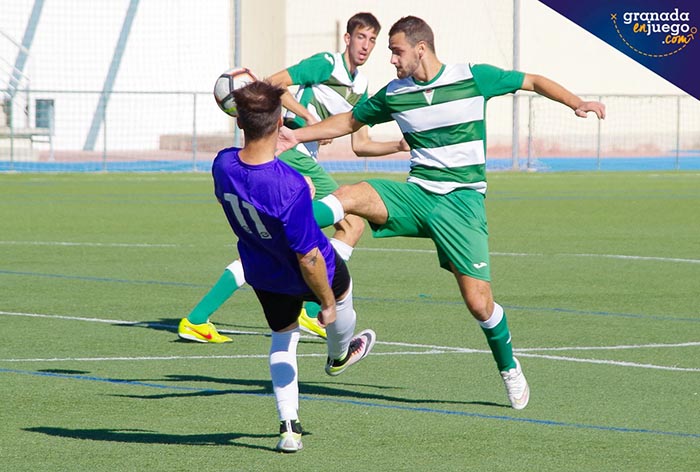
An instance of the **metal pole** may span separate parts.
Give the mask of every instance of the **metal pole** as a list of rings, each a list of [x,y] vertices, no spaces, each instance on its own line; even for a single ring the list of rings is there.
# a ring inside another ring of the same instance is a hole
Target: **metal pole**
[[[335,25],[335,47],[334,51],[338,52],[341,51],[341,24],[339,20],[336,20]]]
[[[193,171],[197,170],[196,166],[197,160],[197,131],[196,122],[197,100],[197,94],[193,92],[193,121],[192,144]]]
[[[10,136],[10,166],[11,170],[14,170],[14,119],[13,117],[14,113],[13,109],[14,105],[12,96],[11,98],[10,96],[8,104],[9,104],[8,111],[9,117],[8,115],[9,120]]]
[[[680,116],[681,96],[679,95],[676,100],[677,102],[677,116],[676,123],[677,127],[676,134],[676,149],[675,170],[680,170],[680,164],[679,160],[680,156]]]
[[[127,42],[130,32],[137,10],[139,0],[130,0],[128,8],[123,22],[122,27],[112,59],[103,87],[102,93],[99,99],[87,137],[83,147],[84,151],[93,151],[99,131],[100,123],[100,117],[104,115],[103,111],[107,106],[110,94],[113,89],[117,74],[120,68],[121,61],[125,51]]]
[[[597,170],[601,171],[601,126],[602,120],[599,119],[597,122],[597,143],[596,147],[597,155]],[[602,101],[602,97],[598,96],[598,101]]]
[[[54,132],[55,120],[54,116],[55,112],[53,105],[49,109],[49,144],[50,148],[49,161],[55,161],[54,148],[53,140]]]
[[[533,97],[532,95],[528,97],[528,130],[527,153],[527,169],[530,170],[532,165],[531,161],[532,151],[532,142],[533,120]]]
[[[101,107],[102,115],[101,117],[103,125],[102,127],[103,131],[103,150],[102,161],[103,163],[102,168],[103,172],[107,170],[107,128],[106,111],[107,107],[106,106],[106,101],[110,98],[103,93],[103,95],[105,98],[105,106]]]
[[[519,97],[514,93],[512,107],[512,166],[513,170],[519,170]],[[513,0],[513,70],[519,70],[520,24],[520,0]]]
[[[37,28],[38,24],[44,4],[44,0],[35,0],[29,20],[25,30],[21,45],[19,50],[8,86],[8,91],[10,98],[13,98],[16,92],[22,78],[26,78],[24,71],[28,57]]]
[[[240,67],[241,61],[241,0],[234,0],[234,67]],[[240,147],[241,141],[240,129],[234,124],[234,147]]]

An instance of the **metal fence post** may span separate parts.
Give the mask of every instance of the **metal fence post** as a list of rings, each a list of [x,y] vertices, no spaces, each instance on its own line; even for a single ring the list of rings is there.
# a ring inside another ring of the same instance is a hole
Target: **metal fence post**
[[[14,128],[13,105],[14,107],[13,101],[13,97],[11,97],[8,102],[8,108],[7,116],[10,134],[10,169],[14,171]]]
[[[107,128],[108,126],[106,109],[107,109],[106,101],[109,99],[109,92],[102,95],[106,100],[104,106],[100,107],[102,108],[103,137],[103,142],[102,165],[102,170],[105,171],[107,170]]]
[[[676,131],[676,144],[675,169],[676,171],[680,170],[680,164],[679,160],[680,156],[680,117],[681,97],[680,95],[676,97],[677,108]]]
[[[527,169],[531,171],[532,165],[531,159],[532,153],[532,134],[534,114],[533,111],[533,98],[534,98],[531,94],[528,98],[528,127],[527,150]]]
[[[601,171],[601,124],[602,120],[598,119],[597,124],[597,141],[596,145],[597,163],[597,170]],[[602,96],[598,96],[598,101],[601,102],[602,100]]]
[[[198,147],[197,138],[196,113],[197,111],[197,94],[193,92],[193,114],[192,137],[192,147],[193,171],[197,171],[197,145]]]

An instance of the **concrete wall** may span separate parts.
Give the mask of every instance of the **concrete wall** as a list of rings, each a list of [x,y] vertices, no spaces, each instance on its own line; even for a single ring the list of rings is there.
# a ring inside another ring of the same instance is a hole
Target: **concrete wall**
[[[231,122],[215,105],[210,92],[217,75],[233,64],[233,0],[209,0],[200,3],[187,0],[141,0],[114,84],[114,91],[203,92],[194,109],[193,98],[156,95],[112,96],[108,108],[108,144],[125,148],[140,148],[158,142],[157,135],[191,133],[195,114],[198,133],[230,133]],[[263,78],[319,51],[333,51],[344,46],[341,39],[348,17],[359,11],[372,11],[383,25],[373,55],[363,68],[370,79],[370,93],[375,91],[395,77],[395,69],[389,64],[388,31],[397,18],[412,14],[422,17],[434,28],[438,56],[445,62],[486,62],[505,68],[511,68],[513,0],[357,0],[349,1],[319,0],[241,0],[241,62]],[[16,126],[30,127],[35,99],[56,99],[56,146],[73,149],[83,146],[109,67],[130,0],[101,1],[99,9],[87,7],[85,0],[54,0],[45,3],[26,69],[33,95],[17,94]],[[627,93],[654,94],[682,93],[678,89],[535,0],[521,0],[521,70],[547,75],[578,94],[600,94]],[[0,16],[0,88],[4,87],[17,55],[17,47],[9,38],[21,41],[34,0],[3,1]],[[510,103],[508,98],[489,103],[489,139],[510,133]],[[393,123],[376,127],[370,132],[375,136],[397,136],[398,130]],[[610,109],[611,124],[617,111]],[[59,91],[45,94],[40,90]]]

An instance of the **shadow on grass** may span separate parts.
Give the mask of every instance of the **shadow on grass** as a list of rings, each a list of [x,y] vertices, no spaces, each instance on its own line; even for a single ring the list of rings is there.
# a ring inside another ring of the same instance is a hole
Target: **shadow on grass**
[[[76,375],[84,375],[90,373],[89,371],[76,370],[68,369],[40,369],[36,371],[39,372],[43,372],[51,374],[55,374]]]
[[[275,451],[274,447],[269,447],[243,443],[240,439],[264,439],[277,438],[279,434],[256,434],[234,433],[199,434],[166,434],[148,430],[130,429],[72,429],[56,427],[33,427],[24,429],[25,431],[39,433],[59,437],[85,440],[149,444],[184,445],[207,446],[234,446],[260,450]]]
[[[182,318],[160,318],[162,319],[151,321],[114,323],[114,326],[128,328],[152,329],[151,330],[170,332],[174,335],[173,342],[179,342],[193,344],[200,344],[195,342],[184,340],[177,337],[178,327]],[[240,336],[261,336],[270,337],[269,328],[265,325],[247,325],[226,323],[217,321],[215,326],[222,334]],[[313,341],[326,343],[321,338],[315,339]],[[305,342],[309,340],[302,339],[301,342]]]
[[[177,328],[182,318],[162,318],[158,320],[133,322],[114,323],[114,326],[118,326],[122,328],[141,328],[152,329],[158,331],[168,331],[176,335],[177,335]],[[241,329],[248,330],[255,330],[266,329],[266,327],[258,325],[252,326],[224,323],[217,320],[216,325],[219,328],[225,327],[225,330]],[[259,333],[236,333],[237,336],[250,334],[257,335],[266,334],[261,332]]]
[[[347,384],[316,382],[303,382],[299,381],[299,395],[304,396],[314,396],[349,399],[357,401],[381,401],[399,404],[443,404],[476,405],[510,408],[510,405],[479,401],[461,401],[449,399],[417,399],[381,393],[380,390],[396,390],[396,387],[362,384]],[[153,379],[139,380],[135,382],[186,382],[190,384],[200,382],[209,384],[214,383],[241,387],[243,388],[208,388],[204,387],[200,390],[184,392],[164,393],[149,395],[113,395],[120,397],[150,400],[172,398],[187,398],[206,397],[222,395],[259,395],[264,396],[273,395],[271,380],[220,378],[208,376],[171,374],[162,379]],[[358,387],[374,389],[375,393],[358,391]]]

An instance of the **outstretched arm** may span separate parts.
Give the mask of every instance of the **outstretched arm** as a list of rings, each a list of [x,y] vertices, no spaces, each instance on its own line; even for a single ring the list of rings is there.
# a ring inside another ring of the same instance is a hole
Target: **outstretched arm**
[[[316,124],[293,130],[283,127],[280,130],[277,146],[277,152],[279,153],[289,149],[301,142],[315,141],[325,139],[330,139],[346,135],[355,132],[364,124],[354,119],[351,111],[332,116]]]
[[[584,101],[579,97],[566,89],[556,82],[543,76],[534,74],[526,74],[521,89],[535,92],[548,98],[561,103],[572,109],[578,117],[586,118],[588,112],[594,112],[600,120],[605,118],[605,105],[597,101]]]
[[[274,74],[267,79],[271,84],[285,89],[285,93],[281,97],[283,107],[305,120],[307,124],[312,124],[318,122],[313,115],[293,97],[287,88],[292,85],[294,85],[291,77],[287,69],[285,69]]]
[[[363,126],[351,135],[352,148],[355,154],[359,157],[364,157],[381,156],[410,150],[405,140],[386,142],[373,141],[369,135],[368,126]]]

